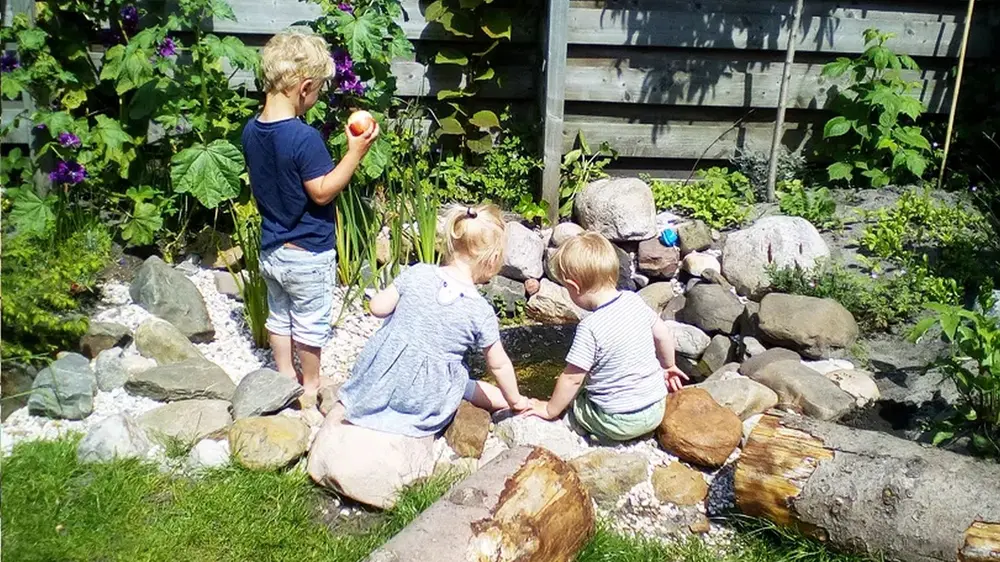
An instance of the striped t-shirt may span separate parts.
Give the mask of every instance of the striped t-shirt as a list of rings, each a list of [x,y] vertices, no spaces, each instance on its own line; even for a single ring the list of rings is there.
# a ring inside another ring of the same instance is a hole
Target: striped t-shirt
[[[589,399],[607,413],[626,413],[638,411],[663,399],[667,394],[663,371],[657,358],[652,328],[658,316],[636,293],[622,292],[612,300],[598,308],[580,322],[566,362],[588,372],[584,387]]]

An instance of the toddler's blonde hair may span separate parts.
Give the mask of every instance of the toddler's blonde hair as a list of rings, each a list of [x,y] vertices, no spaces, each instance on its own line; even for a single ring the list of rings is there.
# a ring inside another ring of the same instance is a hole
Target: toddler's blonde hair
[[[616,287],[620,265],[618,255],[611,243],[599,233],[588,231],[572,238],[564,243],[551,258],[550,265],[552,272],[561,283],[565,284],[565,280],[571,280],[578,285],[582,294],[609,287]]]
[[[262,51],[262,77],[266,93],[284,92],[306,80],[324,81],[335,77],[335,67],[326,41],[318,35],[296,31],[286,31],[273,36],[267,43]]]
[[[471,266],[477,282],[484,282],[497,274],[502,267],[506,238],[505,226],[500,209],[492,204],[471,206],[455,206],[449,210],[445,220],[445,258],[448,263],[457,258],[463,260]]]

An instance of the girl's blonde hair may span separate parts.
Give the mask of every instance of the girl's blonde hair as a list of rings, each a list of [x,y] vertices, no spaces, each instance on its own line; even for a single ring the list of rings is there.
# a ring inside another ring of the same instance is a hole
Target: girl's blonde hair
[[[335,74],[335,67],[326,41],[318,35],[296,31],[286,31],[273,36],[264,47],[261,54],[261,69],[264,88],[267,93],[284,92],[306,80],[323,81],[333,78]]]
[[[471,206],[456,206],[450,209],[445,220],[445,261],[450,262],[457,258],[469,264],[477,281],[485,281],[496,275],[503,265],[505,242],[505,226],[500,209],[492,204]]]

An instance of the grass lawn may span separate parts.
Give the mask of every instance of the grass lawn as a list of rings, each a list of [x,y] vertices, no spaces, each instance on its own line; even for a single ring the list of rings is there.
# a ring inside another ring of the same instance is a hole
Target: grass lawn
[[[197,481],[160,474],[152,465],[133,460],[82,466],[76,462],[77,437],[48,442],[38,441],[19,445],[3,460],[1,480],[2,552],[4,562],[43,561],[299,561],[356,562],[364,559],[373,549],[397,532],[445,492],[450,482],[438,478],[409,489],[395,509],[348,530],[344,528],[332,533],[319,514],[325,497],[302,472],[266,473],[230,468],[213,471]],[[622,537],[602,528],[577,560],[584,562],[719,561],[718,555],[700,542],[666,546],[661,543]],[[773,532],[743,533],[726,562],[769,562],[786,561],[847,562],[853,558],[833,556],[814,543],[790,535],[783,537]]]

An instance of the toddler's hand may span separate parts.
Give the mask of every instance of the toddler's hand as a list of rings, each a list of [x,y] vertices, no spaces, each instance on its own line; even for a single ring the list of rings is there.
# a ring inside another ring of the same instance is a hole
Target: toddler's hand
[[[529,409],[532,404],[531,399],[525,396],[521,396],[514,404],[510,405],[511,410],[517,412],[521,412]]]
[[[531,406],[521,414],[527,416],[535,416],[545,420],[552,420],[558,417],[550,414],[548,410],[548,402],[535,399],[531,399]]]
[[[359,135],[353,135],[349,126],[345,126],[345,131],[347,138],[348,150],[356,152],[362,157],[367,153],[371,146],[380,134],[380,128],[377,122],[373,120],[373,125],[366,131]]]
[[[688,376],[676,366],[668,367],[664,372],[664,379],[670,393],[680,390],[683,386],[683,381],[689,380]]]

